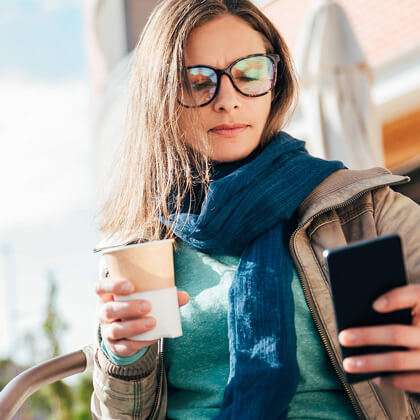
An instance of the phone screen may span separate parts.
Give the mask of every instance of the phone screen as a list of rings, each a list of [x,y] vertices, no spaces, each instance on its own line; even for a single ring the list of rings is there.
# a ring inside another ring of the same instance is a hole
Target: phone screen
[[[354,242],[346,246],[325,250],[323,255],[326,259],[332,293],[338,333],[346,328],[392,324],[400,324],[411,325],[412,321],[410,308],[387,313],[376,312],[372,307],[372,303],[381,295],[392,289],[407,284],[400,235],[394,234],[381,236],[370,240]],[[380,346],[346,347],[340,345],[343,359],[352,356],[402,350],[407,350],[403,346]],[[352,383],[380,376],[387,376],[396,372],[376,372],[359,374],[344,372],[347,382]]]

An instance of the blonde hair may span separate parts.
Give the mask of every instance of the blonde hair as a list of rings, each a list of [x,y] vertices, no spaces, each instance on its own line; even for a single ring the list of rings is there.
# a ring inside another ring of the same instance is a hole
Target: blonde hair
[[[126,122],[126,132],[115,164],[109,192],[99,210],[99,230],[103,236],[145,241],[175,237],[172,227],[161,224],[159,215],[167,219],[172,212],[177,220],[185,198],[194,199],[193,186],[199,184],[208,192],[211,164],[206,134],[201,131],[197,112],[192,111],[190,124],[197,146],[193,150],[186,142],[180,119],[181,107],[177,101],[178,87],[185,76],[184,53],[188,36],[197,27],[218,16],[230,14],[241,18],[262,35],[268,52],[280,54],[277,82],[273,92],[271,109],[260,142],[261,148],[281,128],[296,96],[296,80],[289,51],[283,39],[268,18],[248,0],[163,0],[154,10],[149,18],[134,52],[129,88],[130,96]]]

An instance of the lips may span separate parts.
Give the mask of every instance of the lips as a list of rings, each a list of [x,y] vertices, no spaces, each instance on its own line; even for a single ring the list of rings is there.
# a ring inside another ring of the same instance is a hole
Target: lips
[[[248,125],[244,124],[237,123],[235,124],[223,124],[216,126],[209,131],[217,135],[225,137],[233,137],[239,134],[245,130],[247,129]]]
[[[247,127],[247,125],[245,124],[235,123],[237,124],[222,124],[214,127],[210,130],[229,130],[234,129]]]

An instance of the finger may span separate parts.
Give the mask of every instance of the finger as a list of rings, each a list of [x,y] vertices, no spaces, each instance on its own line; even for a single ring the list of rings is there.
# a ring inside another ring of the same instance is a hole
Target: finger
[[[420,370],[420,351],[401,351],[399,352],[388,352],[380,354],[353,357],[349,357],[343,360],[343,366],[346,371],[354,373],[367,372],[399,371]]]
[[[114,296],[113,294],[109,294],[106,293],[98,295],[99,301],[102,303],[106,303],[112,301],[114,301]]]
[[[117,322],[113,322],[109,324],[101,324],[101,331],[102,335],[108,339],[117,340],[125,338],[129,338],[142,333],[150,330],[154,328],[156,324],[155,318],[151,317],[146,317],[140,319],[134,320],[130,320]]]
[[[408,373],[375,378],[374,382],[378,385],[392,386],[399,389],[410,392],[420,392],[420,372],[412,372]]]
[[[178,300],[179,306],[182,306],[188,303],[189,299],[189,294],[187,292],[183,291],[178,291]]]
[[[131,356],[142,348],[155,344],[159,340],[143,341],[138,341],[122,339],[123,340],[108,340],[108,345],[112,352],[120,356],[124,357]]]
[[[401,309],[414,308],[420,304],[420,284],[411,284],[392,289],[392,290],[382,295],[374,301],[372,305],[375,310],[379,312],[389,312]]]
[[[123,319],[129,320],[134,318],[138,318],[141,316],[143,316],[151,310],[151,306],[149,302],[145,300],[135,300],[133,301],[124,302],[114,301],[105,303],[101,306],[99,314],[99,318],[101,322],[106,323],[110,323],[116,320]]]
[[[95,291],[98,295],[109,294],[127,295],[134,292],[134,287],[132,283],[128,280],[123,278],[115,279],[109,277],[105,278],[101,278],[96,284],[95,287]]]
[[[420,349],[420,327],[411,325],[389,324],[389,325],[358,328],[352,328],[341,331],[338,337],[341,344],[347,347],[354,347],[370,345],[399,345],[411,348]]]

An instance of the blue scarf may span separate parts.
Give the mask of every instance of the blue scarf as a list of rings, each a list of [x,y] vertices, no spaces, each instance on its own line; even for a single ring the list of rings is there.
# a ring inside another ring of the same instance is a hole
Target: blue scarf
[[[216,419],[250,420],[267,419],[283,419],[287,417],[288,404],[296,392],[299,376],[296,354],[296,338],[294,322],[294,304],[291,286],[293,265],[288,246],[291,222],[299,205],[319,183],[336,170],[346,168],[341,162],[324,160],[310,156],[305,148],[305,142],[294,138],[283,132],[278,132],[261,151],[255,151],[246,160],[216,165],[208,193],[200,205],[198,214],[182,213],[175,225],[174,214],[167,221],[162,220],[167,226],[173,223],[176,236],[196,250],[210,254],[240,255],[240,261],[229,292],[228,331],[230,358],[230,371],[221,409]]]

